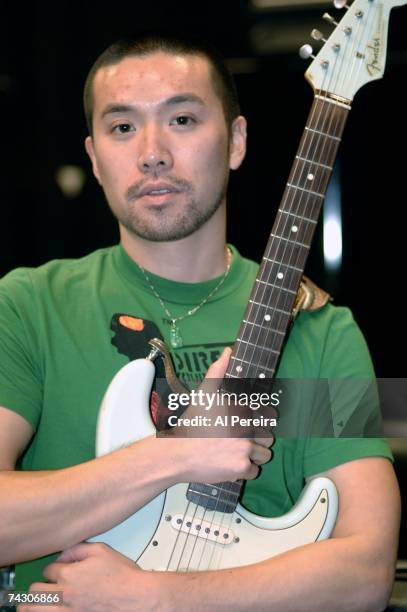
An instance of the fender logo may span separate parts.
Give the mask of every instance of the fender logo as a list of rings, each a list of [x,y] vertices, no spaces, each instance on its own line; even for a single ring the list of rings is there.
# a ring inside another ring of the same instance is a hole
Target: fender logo
[[[373,39],[371,44],[367,48],[371,50],[372,54],[371,61],[366,65],[369,73],[372,77],[373,76],[382,70],[379,65],[380,52],[381,50],[381,42],[379,36]]]

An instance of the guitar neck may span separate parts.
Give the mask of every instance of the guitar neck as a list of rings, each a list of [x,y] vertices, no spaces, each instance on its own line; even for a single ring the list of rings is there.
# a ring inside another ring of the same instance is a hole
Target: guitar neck
[[[233,350],[229,367],[225,375],[224,388],[228,388],[228,380],[237,378],[252,379],[264,378],[270,381],[274,378],[284,341],[291,318],[297,293],[338,149],[350,106],[335,101],[320,92],[315,97],[278,211]]]
[[[326,95],[318,94],[314,99],[300,143],[256,279],[233,350],[228,369],[221,386],[222,390],[232,392],[236,390],[236,383],[245,379],[257,380],[260,386],[262,381],[267,388],[271,388],[292,314],[297,293],[338,149],[350,106],[335,102]],[[235,510],[244,482],[240,480],[234,482],[224,482],[217,485],[190,483],[187,498],[207,508],[228,513]]]

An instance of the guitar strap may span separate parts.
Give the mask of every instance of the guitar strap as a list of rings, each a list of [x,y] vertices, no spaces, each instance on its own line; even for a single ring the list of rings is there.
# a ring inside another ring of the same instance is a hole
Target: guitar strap
[[[297,316],[301,310],[310,312],[319,310],[327,304],[332,298],[330,294],[319,287],[312,281],[307,276],[303,275],[297,295],[293,310],[293,319]]]

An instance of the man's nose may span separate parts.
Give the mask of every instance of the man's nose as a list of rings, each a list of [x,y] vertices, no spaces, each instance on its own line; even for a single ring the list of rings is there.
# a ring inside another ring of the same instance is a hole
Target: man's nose
[[[173,159],[167,142],[165,136],[159,128],[152,126],[149,127],[145,126],[142,136],[139,140],[140,150],[139,148],[138,166],[140,171],[144,173],[158,173],[171,169],[173,165]]]

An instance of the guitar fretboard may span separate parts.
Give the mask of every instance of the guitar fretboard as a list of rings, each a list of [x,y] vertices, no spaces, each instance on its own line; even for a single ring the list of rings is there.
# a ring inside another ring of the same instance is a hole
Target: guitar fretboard
[[[275,374],[302,276],[342,134],[350,107],[335,102],[319,94],[314,100],[302,138],[286,186],[250,298],[234,347],[226,378],[262,378],[273,379]]]
[[[266,386],[270,391],[274,379],[283,346],[292,317],[293,308],[331,173],[349,111],[351,106],[337,102],[321,92],[315,97],[278,211],[233,350],[229,365],[221,390],[233,392],[236,388],[237,380],[258,380],[264,391]],[[221,483],[217,492],[211,484],[191,483],[188,491],[194,490],[193,501],[200,505],[225,512],[231,512],[235,509],[243,484],[243,480],[232,483]]]

